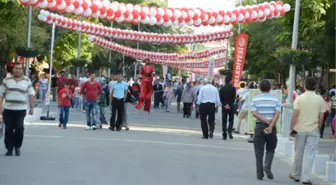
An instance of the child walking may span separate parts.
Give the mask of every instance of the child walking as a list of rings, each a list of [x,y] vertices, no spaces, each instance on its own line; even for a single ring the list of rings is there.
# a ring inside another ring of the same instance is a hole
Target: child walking
[[[58,92],[59,105],[60,109],[59,118],[59,127],[60,129],[63,125],[63,129],[67,129],[67,125],[69,117],[69,110],[71,106],[71,101],[72,93],[70,89],[69,90],[70,84],[71,83],[67,82],[65,83],[65,87]]]

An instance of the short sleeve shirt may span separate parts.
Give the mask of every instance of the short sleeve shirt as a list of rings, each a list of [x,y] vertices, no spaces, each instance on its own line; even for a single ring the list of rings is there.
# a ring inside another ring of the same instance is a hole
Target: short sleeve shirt
[[[301,95],[297,97],[294,103],[294,110],[299,112],[298,113],[298,117],[296,125],[294,126],[294,130],[298,132],[310,132],[318,128],[318,124],[319,114],[324,113],[325,113],[326,109],[325,108],[325,102],[321,96],[312,91],[307,91]]]

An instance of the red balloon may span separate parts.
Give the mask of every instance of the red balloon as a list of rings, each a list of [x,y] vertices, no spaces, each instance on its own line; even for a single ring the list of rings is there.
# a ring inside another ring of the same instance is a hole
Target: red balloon
[[[164,22],[168,22],[170,19],[169,15],[165,14],[163,17]]]
[[[112,16],[113,12],[113,10],[114,9],[110,8],[106,11],[106,15],[108,16]]]
[[[239,15],[239,11],[236,9],[235,9],[231,12],[234,14],[238,17]]]
[[[103,15],[106,11],[106,9],[103,5],[100,9],[100,14]]]
[[[208,11],[205,13],[208,15],[208,19],[210,19],[212,15],[212,12]]]
[[[246,12],[244,8],[241,8],[239,11],[239,13],[243,14],[244,15],[245,15],[245,11]]]
[[[217,13],[223,17],[225,16],[225,11],[221,10]]]
[[[232,12],[231,11],[227,11],[226,14],[227,15],[231,18],[232,14]]]
[[[283,2],[281,1],[277,1],[276,4],[283,5]]]
[[[68,6],[72,4],[72,0],[65,0],[66,5]],[[42,0],[38,0],[41,1],[42,3]]]
[[[132,14],[134,19],[138,18],[139,14],[139,12],[135,10],[133,10]]]
[[[185,19],[185,22],[189,22],[191,19],[190,15],[189,17],[188,15]]]
[[[206,14],[205,13],[201,13],[200,17],[202,21],[203,19],[204,21],[205,17]]]
[[[280,12],[280,16],[284,16],[285,12],[286,13],[284,9],[283,8]]]
[[[215,18],[219,17],[218,16],[218,13],[216,12],[212,12],[212,16]]]
[[[192,19],[195,21],[198,19],[198,15],[196,14],[195,13]]]
[[[123,14],[125,18],[126,18],[131,14],[127,11]]]
[[[61,4],[63,0],[56,0],[56,5],[60,5]]]
[[[179,23],[182,23],[184,21],[183,17],[180,17],[178,20]]]
[[[207,26],[209,24],[208,21],[206,21],[202,22],[202,24],[203,26]]]
[[[118,11],[114,12],[115,17],[119,17],[123,14],[121,14],[121,10],[116,10]]]
[[[82,4],[78,3],[80,2],[76,0],[73,4],[76,9]]]
[[[163,18],[161,16],[157,14],[155,17],[156,17],[157,21],[159,21]]]
[[[47,0],[49,4],[50,3],[51,3],[55,0]]]
[[[97,12],[98,10],[98,6],[96,4],[92,4],[91,7],[92,12],[93,14]]]
[[[264,11],[264,7],[263,4],[259,4],[257,7],[259,8],[257,9]]]
[[[146,13],[142,12],[141,11],[140,16],[142,20],[146,18],[147,14],[146,16]]]
[[[83,9],[85,10],[89,8],[89,5],[85,0],[82,5]]]

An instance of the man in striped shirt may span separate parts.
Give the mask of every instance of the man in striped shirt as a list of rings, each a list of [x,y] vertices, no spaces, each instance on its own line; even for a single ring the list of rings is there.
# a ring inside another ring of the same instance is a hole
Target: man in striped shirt
[[[280,104],[277,98],[271,94],[270,95],[271,85],[268,80],[264,80],[260,82],[259,87],[262,93],[252,99],[251,106],[252,113],[256,120],[255,132],[254,141],[254,146],[256,161],[256,165],[257,179],[262,180],[265,172],[269,179],[274,179],[273,175],[271,171],[271,167],[275,150],[277,143],[276,129],[275,125],[279,117],[280,111]],[[266,151],[265,164],[263,167],[263,159],[265,144],[266,146]]]
[[[5,136],[4,140],[7,151],[6,156],[13,156],[13,149],[15,149],[15,155],[20,157],[20,147],[22,146],[24,131],[24,119],[27,111],[29,107],[29,115],[33,114],[34,103],[34,99],[35,92],[30,79],[23,75],[23,65],[20,63],[15,63],[13,70],[13,75],[4,79],[0,87],[0,110],[3,111],[3,120],[6,127],[5,132]]]

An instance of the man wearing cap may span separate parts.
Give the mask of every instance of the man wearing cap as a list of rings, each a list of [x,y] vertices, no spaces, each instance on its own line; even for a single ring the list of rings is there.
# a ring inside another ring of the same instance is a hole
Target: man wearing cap
[[[198,97],[197,103],[199,106],[199,111],[201,120],[201,124],[203,135],[203,139],[213,138],[213,134],[215,125],[215,116],[216,108],[221,104],[219,94],[217,88],[215,87],[211,84],[212,80],[211,78],[207,78],[206,81],[206,85],[203,86],[200,90]],[[209,127],[208,129],[208,125],[209,123]]]

